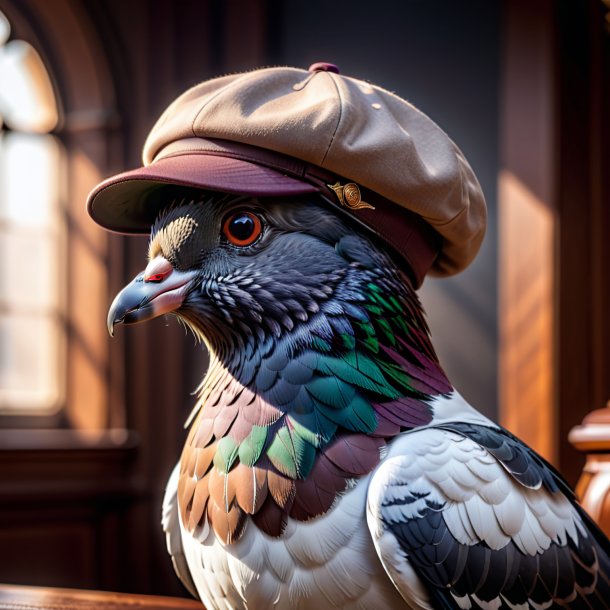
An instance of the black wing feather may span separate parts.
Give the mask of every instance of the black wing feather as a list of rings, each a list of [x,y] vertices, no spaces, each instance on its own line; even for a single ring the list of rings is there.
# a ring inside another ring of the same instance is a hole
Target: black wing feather
[[[559,474],[538,455],[509,433],[503,429],[463,423],[446,423],[434,427],[456,433],[477,443],[489,451],[515,480],[527,487],[535,489],[542,486],[552,493],[564,493],[577,509],[588,535],[580,535],[577,542],[568,537],[564,544],[552,542],[549,548],[534,556],[526,555],[512,541],[499,549],[492,549],[483,542],[471,545],[462,544],[452,536],[442,516],[444,506],[419,494],[408,495],[400,501],[407,503],[425,499],[425,507],[410,519],[398,522],[386,522],[384,526],[395,535],[413,567],[428,586],[435,603],[441,608],[457,608],[456,598],[469,597],[473,607],[478,607],[477,600],[499,603],[499,608],[508,608],[506,601],[512,604],[549,604],[553,607],[610,608],[610,565],[608,540],[575,501],[573,493]]]

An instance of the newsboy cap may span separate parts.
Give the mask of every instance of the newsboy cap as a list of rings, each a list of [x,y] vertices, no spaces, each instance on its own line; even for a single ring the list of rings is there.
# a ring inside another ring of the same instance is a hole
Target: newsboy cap
[[[486,208],[482,191],[472,169],[456,145],[431,119],[400,97],[377,86],[341,74],[333,64],[318,63],[306,70],[287,67],[265,68],[208,80],[186,91],[168,107],[151,130],[143,149],[144,166],[112,177],[99,184],[88,197],[88,210],[93,219],[106,229],[124,233],[147,233],[163,202],[158,190],[164,185],[175,185],[254,196],[302,195],[315,192],[374,233],[407,261],[418,286],[428,271],[435,275],[451,275],[465,268],[477,254],[486,228]]]

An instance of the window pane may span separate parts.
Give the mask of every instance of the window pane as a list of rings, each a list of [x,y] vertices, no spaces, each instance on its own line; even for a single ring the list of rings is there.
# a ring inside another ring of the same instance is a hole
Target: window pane
[[[4,310],[24,313],[57,314],[60,304],[60,291],[58,265],[57,239],[41,231],[27,232],[16,230],[0,232],[0,307]]]
[[[40,317],[17,314],[6,315],[0,313],[0,408],[4,413],[16,412],[47,412],[55,410],[59,405],[63,375],[61,368],[62,358],[58,358],[57,347],[61,342],[61,328],[58,320],[47,317]]]
[[[61,149],[55,138],[47,134],[5,133],[0,142],[0,413],[49,414],[61,406],[64,394],[65,328],[62,318],[64,285],[62,271],[64,264],[63,249],[64,223],[59,204],[59,189],[61,170]]]
[[[5,134],[0,144],[0,221],[4,220],[16,225],[28,227],[44,227],[52,230],[57,213],[56,206],[58,188],[59,160],[59,147],[54,137],[45,135],[15,133]]]

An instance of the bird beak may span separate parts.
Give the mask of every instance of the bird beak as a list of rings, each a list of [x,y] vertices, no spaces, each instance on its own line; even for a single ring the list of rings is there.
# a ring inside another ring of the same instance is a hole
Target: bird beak
[[[139,274],[126,286],[118,293],[109,309],[107,324],[110,336],[114,335],[114,325],[119,324],[132,324],[145,321],[176,310],[181,306],[189,289],[189,285],[196,275],[196,271],[177,271],[164,257],[157,257],[151,261],[143,272]]]

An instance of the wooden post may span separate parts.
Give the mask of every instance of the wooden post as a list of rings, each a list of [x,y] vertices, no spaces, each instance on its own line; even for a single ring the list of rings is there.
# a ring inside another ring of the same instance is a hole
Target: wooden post
[[[601,528],[606,535],[610,536],[610,400],[605,408],[594,410],[584,418],[582,424],[573,428],[569,434],[569,441],[577,449],[586,454],[586,463],[576,487],[576,493],[582,505]]]

